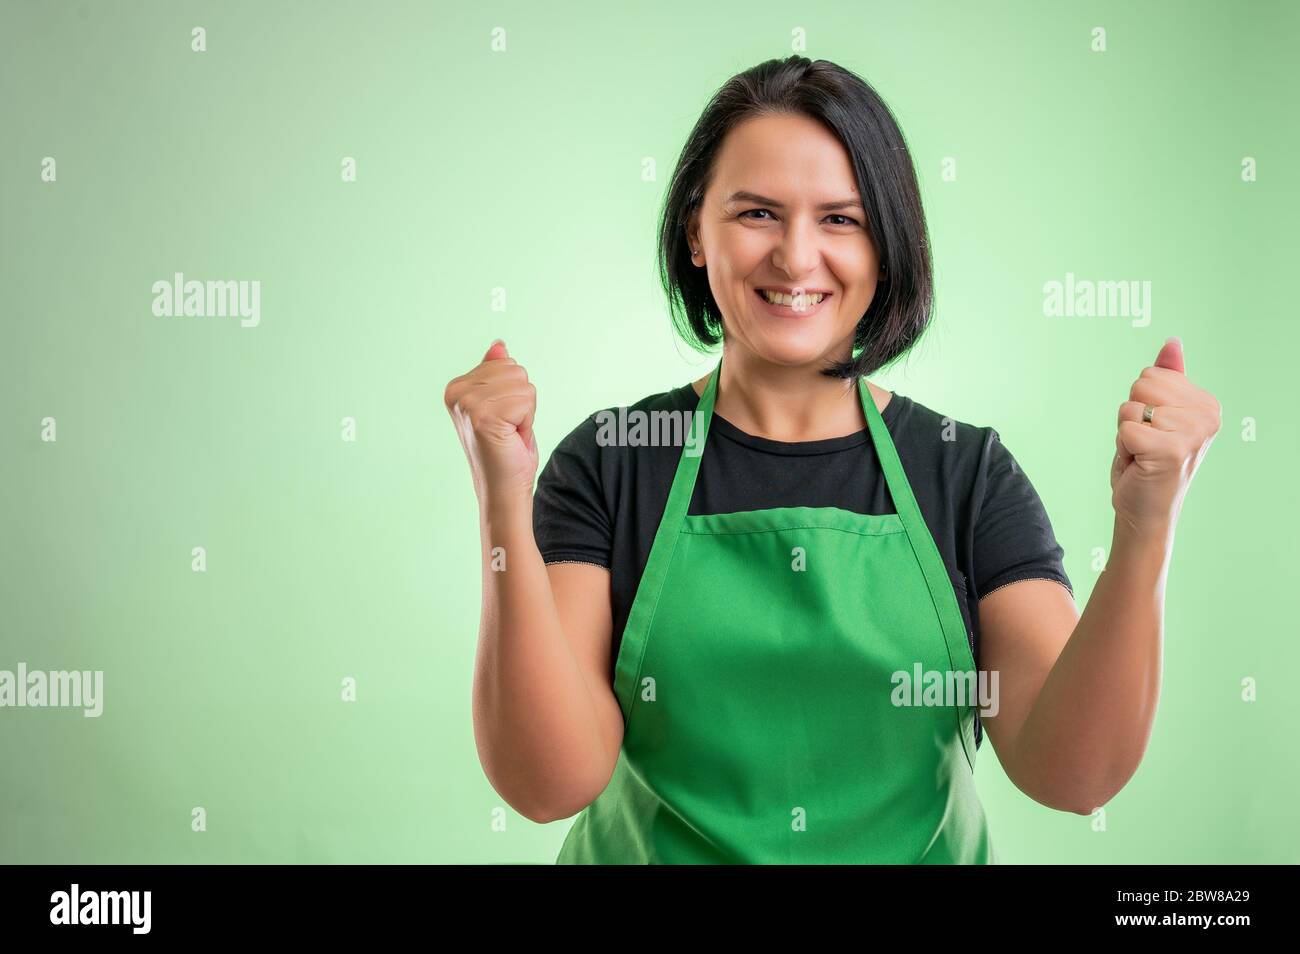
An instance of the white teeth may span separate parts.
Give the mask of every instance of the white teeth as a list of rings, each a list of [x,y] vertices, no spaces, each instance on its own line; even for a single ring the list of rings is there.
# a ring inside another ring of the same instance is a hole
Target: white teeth
[[[822,301],[825,295],[820,293],[805,293],[793,296],[767,290],[760,290],[760,292],[769,303],[791,307],[796,307],[796,302],[800,302],[804,308],[812,307]]]

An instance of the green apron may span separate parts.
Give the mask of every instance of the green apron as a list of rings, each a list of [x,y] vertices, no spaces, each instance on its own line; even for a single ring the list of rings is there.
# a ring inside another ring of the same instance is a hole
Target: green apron
[[[614,669],[614,688],[626,725],[612,781],[574,821],[556,863],[997,863],[974,778],[974,697],[961,704],[897,705],[901,671],[916,683],[917,670],[973,674],[975,666],[953,585],[915,500],[889,433],[865,382],[858,378],[859,394],[896,513],[866,516],[834,507],[790,507],[710,515],[688,515],[717,390],[720,360],[700,400],[700,453],[682,455],[623,636]],[[907,687],[906,699],[916,701],[922,690]]]

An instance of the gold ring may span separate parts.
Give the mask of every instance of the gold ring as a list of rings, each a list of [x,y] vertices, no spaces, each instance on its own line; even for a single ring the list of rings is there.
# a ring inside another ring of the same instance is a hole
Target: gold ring
[[[1144,404],[1142,421],[1149,424],[1153,422],[1153,418],[1156,408],[1156,406],[1149,404]]]

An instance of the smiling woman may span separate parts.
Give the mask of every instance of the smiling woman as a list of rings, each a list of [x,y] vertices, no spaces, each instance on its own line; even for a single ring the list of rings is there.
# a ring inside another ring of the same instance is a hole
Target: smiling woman
[[[660,269],[675,325],[702,352],[723,345],[717,364],[703,379],[590,415],[556,446],[534,489],[536,389],[500,341],[445,393],[476,479],[484,554],[507,548],[511,572],[483,571],[483,618],[474,690],[476,743],[488,779],[512,806],[539,823],[578,815],[557,857],[563,863],[994,863],[998,858],[972,774],[985,723],[1004,770],[1022,791],[1048,807],[1085,814],[1114,794],[1137,767],[1150,729],[1158,686],[1163,577],[1176,507],[1216,425],[1217,403],[1181,376],[1181,351],[1167,346],[1124,403],[1111,476],[1118,526],[1109,562],[1081,620],[1049,518],[1031,482],[993,428],[968,424],[866,380],[911,349],[932,320],[932,282],[927,231],[911,156],[893,116],[869,84],[836,64],[799,57],[767,61],[732,78],[713,96],[687,140],[667,194],[659,234]],[[630,418],[666,414],[698,421],[675,443],[625,439],[606,426],[616,410]],[[898,705],[897,673],[918,672],[933,686],[992,685],[996,698],[925,690],[916,704]]]
[[[700,351],[724,342],[724,357],[712,374],[666,403],[697,401],[696,412],[718,439],[693,456],[599,455],[596,466],[544,472],[538,494],[538,535],[545,558],[579,574],[573,560],[601,536],[581,531],[571,488],[588,469],[599,487],[653,488],[629,520],[617,492],[605,524],[654,530],[632,559],[604,557],[604,565],[634,563],[636,582],[610,677],[625,728],[611,779],[574,824],[560,854],[560,862],[993,861],[993,848],[971,777],[978,740],[974,700],[935,697],[911,709],[897,705],[896,673],[914,669],[975,680],[970,612],[957,595],[959,531],[936,518],[947,564],[895,446],[895,431],[919,473],[946,472],[973,489],[996,463],[978,429],[962,425],[958,453],[940,450],[938,415],[876,387],[863,377],[903,354],[926,329],[932,308],[928,242],[912,160],[890,112],[866,83],[837,67],[796,57],[764,64],[734,78],[716,95],[691,133],[668,194],[661,226],[661,270],[678,329]],[[1054,540],[1023,534],[1028,552],[998,554],[984,573],[1034,572],[1068,586]],[[585,428],[556,452],[590,462]],[[924,499],[933,520],[952,504],[926,485]]]

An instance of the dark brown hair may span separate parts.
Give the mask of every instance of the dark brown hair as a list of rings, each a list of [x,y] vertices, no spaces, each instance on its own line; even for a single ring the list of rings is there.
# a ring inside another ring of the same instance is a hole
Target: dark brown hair
[[[765,61],[731,78],[714,94],[688,137],[673,174],[659,226],[658,269],[676,329],[693,348],[702,352],[722,341],[722,318],[704,270],[691,264],[685,229],[704,198],[719,149],[727,133],[741,122],[761,115],[798,114],[817,120],[839,139],[848,153],[884,273],[872,301],[854,331],[854,358],[821,371],[831,377],[854,378],[875,372],[904,355],[928,328],[933,311],[933,281],[929,239],[913,162],[901,130],[887,105],[866,81],[835,63],[796,56]]]

